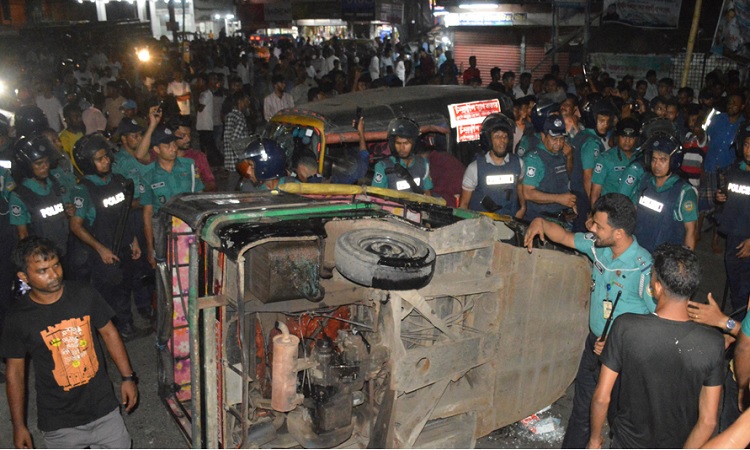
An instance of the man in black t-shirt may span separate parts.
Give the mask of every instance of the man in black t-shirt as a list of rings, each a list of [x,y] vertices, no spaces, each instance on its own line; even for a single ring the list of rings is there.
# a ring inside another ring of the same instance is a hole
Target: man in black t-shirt
[[[610,402],[610,397],[615,381],[620,378],[617,411],[611,427],[613,433],[612,448],[699,448],[710,438],[716,426],[718,410],[724,376],[723,365],[724,341],[720,332],[707,326],[689,321],[687,301],[695,293],[700,281],[700,268],[696,255],[685,247],[673,244],[663,244],[654,251],[650,287],[657,302],[655,313],[651,315],[624,314],[615,320],[601,358],[602,365],[599,381],[591,404],[591,435],[587,448],[602,448],[602,428]]]
[[[33,443],[25,418],[25,358],[28,353],[34,365],[38,422],[47,448],[130,448],[131,440],[120,413],[117,399],[105,367],[105,356],[96,332],[101,336],[114,363],[122,376],[121,394],[122,404],[127,412],[133,411],[138,398],[136,379],[123,343],[111,319],[114,313],[97,291],[87,284],[63,281],[63,273],[54,244],[46,239],[33,236],[21,240],[12,254],[18,278],[29,286],[30,291],[14,304],[9,312],[0,342],[0,357],[7,357],[7,388],[9,408],[13,427],[13,436],[15,448],[33,448]]]

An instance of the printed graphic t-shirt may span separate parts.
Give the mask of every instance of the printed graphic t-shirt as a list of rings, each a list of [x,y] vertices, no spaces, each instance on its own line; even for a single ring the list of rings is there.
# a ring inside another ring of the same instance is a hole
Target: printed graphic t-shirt
[[[113,411],[118,405],[111,382],[105,370],[105,358],[96,330],[104,326],[115,314],[98,293],[90,285],[66,281],[62,297],[52,305],[42,305],[30,300],[28,293],[19,301],[13,303],[6,320],[0,344],[0,356],[8,358],[24,358],[27,353],[31,356],[34,367],[39,430],[50,431],[87,424]]]

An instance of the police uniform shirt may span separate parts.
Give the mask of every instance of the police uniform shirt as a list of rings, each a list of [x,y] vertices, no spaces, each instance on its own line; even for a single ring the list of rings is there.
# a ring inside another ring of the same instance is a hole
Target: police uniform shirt
[[[75,207],[75,216],[82,218],[87,225],[91,226],[94,222],[96,218],[96,206],[91,198],[89,190],[84,184],[78,184],[73,193],[73,200]],[[97,175],[87,175],[83,177],[96,186],[108,186],[112,181],[111,175],[104,178]],[[134,186],[133,199],[138,199],[140,196],[139,190]]]
[[[632,152],[630,158],[617,147],[614,147],[600,154],[596,161],[592,178],[592,183],[602,186],[601,195],[616,192],[619,186],[621,178],[625,169],[636,158],[636,152]]]
[[[549,152],[541,141],[540,141],[535,151],[527,151],[522,160],[522,162],[525,167],[524,175],[522,179],[522,184],[538,188],[544,179],[546,173],[545,166],[543,161],[537,152],[544,151],[551,155],[555,155],[553,153]]]
[[[596,160],[604,151],[604,145],[594,130],[590,129],[584,129],[579,133],[583,134],[582,139],[585,139],[581,147],[580,152],[582,168],[584,170],[591,170],[595,168]]]
[[[398,160],[393,156],[389,157],[394,164],[399,164],[408,170],[415,166],[418,158],[423,158],[426,169],[426,174],[418,184],[425,192],[433,189],[433,184],[429,172],[429,163],[426,159],[419,155],[415,155],[410,165],[405,165],[404,160],[399,158]],[[386,174],[386,163],[380,160],[374,167],[374,174],[372,182],[372,186],[385,188],[389,187],[388,178]],[[410,188],[408,187],[402,190],[407,190]]]
[[[31,215],[26,205],[17,194],[11,193],[9,198],[10,208],[10,223],[16,226],[23,225],[27,225],[31,223]],[[36,180],[31,178],[26,178],[20,183],[34,193],[41,196],[49,195],[53,186],[52,180],[48,178],[44,186]],[[62,203],[72,203],[69,191],[62,193]],[[54,212],[54,214],[65,213],[63,212]]]
[[[171,198],[182,193],[199,192],[203,191],[204,187],[197,170],[192,160],[185,158],[177,157],[171,172],[165,170],[155,161],[148,166],[143,176],[143,189],[140,195],[140,201],[141,205],[152,205],[154,214]]]
[[[638,161],[630,164],[623,172],[619,181],[618,187],[615,192],[625,195],[635,204],[638,202],[640,193],[638,189],[639,188],[641,179],[645,176],[645,170],[642,163]]]
[[[527,153],[534,149],[530,148],[534,142],[541,142],[541,133],[535,132],[530,134],[533,135],[535,139],[531,139],[529,134],[523,134],[515,148],[515,153],[520,157],[518,158],[523,158]],[[527,123],[527,127],[531,127],[531,125]]]
[[[139,187],[142,183],[142,177],[146,170],[148,165],[142,163],[138,160],[124,148],[120,148],[120,150],[114,154],[114,160],[112,163],[112,172],[121,175],[126,178],[132,180],[137,191],[140,191]]]
[[[620,290],[622,294],[614,311],[613,318],[625,313],[648,314],[654,312],[656,305],[648,289],[650,281],[652,261],[651,255],[639,245],[637,239],[633,236],[633,243],[617,258],[613,259],[612,250],[608,247],[595,247],[595,241],[592,233],[576,233],[574,237],[575,248],[589,257],[593,261],[589,325],[591,332],[597,336],[601,336],[607,319],[605,314],[609,308],[607,301],[612,307]]]
[[[673,216],[674,220],[685,223],[698,221],[698,213],[697,206],[698,202],[696,189],[688,183],[684,183],[682,187],[680,196],[677,204],[673,206]],[[664,183],[661,187],[657,187],[655,177],[651,177],[648,182],[650,187],[659,193],[669,190],[681,179],[676,175],[671,175]],[[648,198],[644,199],[640,192],[638,202],[639,207],[645,207],[656,208],[660,205],[653,204],[649,202]]]

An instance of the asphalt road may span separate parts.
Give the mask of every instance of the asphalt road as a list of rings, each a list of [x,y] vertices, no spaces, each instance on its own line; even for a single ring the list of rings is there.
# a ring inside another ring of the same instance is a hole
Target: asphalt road
[[[134,367],[140,378],[139,390],[140,394],[140,401],[136,410],[124,418],[133,439],[135,448],[187,448],[187,444],[174,421],[167,412],[157,394],[156,367],[156,353],[154,347],[154,334],[125,343]],[[477,448],[560,448],[565,426],[572,407],[573,388],[571,386],[563,397],[552,405],[548,410],[538,414],[539,420],[532,424],[537,430],[533,432],[525,425],[520,422],[498,430],[478,440]],[[708,291],[713,292],[715,299],[720,302],[724,286],[725,275],[722,256],[713,254],[710,248],[711,233],[706,231],[698,245],[697,251],[703,267],[703,276],[702,283],[696,298],[705,298]],[[0,389],[0,448],[13,448],[12,427],[10,421],[5,389]],[[41,445],[41,435],[36,426],[35,390],[32,382],[29,386],[28,422],[36,445]],[[108,361],[116,391],[119,397],[119,375],[112,362]],[[136,315],[137,325],[144,327],[148,324]]]

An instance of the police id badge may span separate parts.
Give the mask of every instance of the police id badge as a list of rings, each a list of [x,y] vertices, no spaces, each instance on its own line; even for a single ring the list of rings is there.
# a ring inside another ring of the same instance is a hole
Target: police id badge
[[[609,319],[612,313],[613,305],[612,301],[608,300],[603,300],[603,319],[605,320]]]

